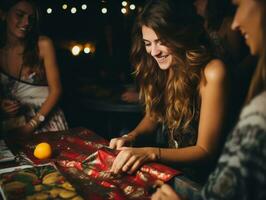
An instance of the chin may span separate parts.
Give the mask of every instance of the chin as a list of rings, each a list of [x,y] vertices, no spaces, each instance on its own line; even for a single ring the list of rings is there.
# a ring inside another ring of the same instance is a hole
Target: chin
[[[258,55],[258,50],[255,48],[251,46],[250,47],[249,46],[251,55]]]
[[[159,68],[162,70],[167,70],[168,69],[170,65],[166,64],[163,64],[159,65]]]

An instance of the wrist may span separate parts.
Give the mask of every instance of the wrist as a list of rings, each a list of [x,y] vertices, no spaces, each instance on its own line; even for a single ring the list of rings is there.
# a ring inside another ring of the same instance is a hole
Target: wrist
[[[38,126],[39,125],[37,121],[33,118],[26,124],[29,126],[33,129],[35,130]]]
[[[134,134],[130,133],[129,134],[125,134],[121,137],[124,138],[132,142],[134,142],[136,138]]]
[[[160,161],[160,153],[159,152],[160,148],[150,148],[149,154],[151,157],[151,161]]]
[[[44,122],[45,118],[45,116],[39,112],[37,113],[36,114],[34,118],[39,124],[43,122]]]

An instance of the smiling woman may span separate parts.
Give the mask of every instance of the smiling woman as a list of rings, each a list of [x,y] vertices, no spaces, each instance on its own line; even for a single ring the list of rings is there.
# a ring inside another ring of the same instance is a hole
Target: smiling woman
[[[38,10],[35,1],[27,0],[2,0],[0,4],[1,16],[0,35],[0,61],[1,93],[1,113],[4,117],[2,125],[5,131],[9,133],[16,133],[21,136],[27,136],[33,133],[64,130],[67,129],[67,124],[61,110],[56,107],[58,101],[61,93],[61,84],[53,45],[50,39],[44,36],[39,36],[38,31]]]
[[[235,127],[228,137],[222,154],[219,160],[216,168],[209,177],[202,191],[200,196],[193,191],[186,188],[176,187],[176,191],[182,191],[182,198],[178,196],[169,186],[164,185],[152,196],[152,200],[169,200],[192,199],[225,199],[229,200],[242,199],[253,199],[262,200],[266,199],[266,194],[265,190],[266,186],[266,106],[266,50],[265,46],[266,38],[266,11],[266,0],[235,0],[233,1],[237,8],[232,27],[234,29],[240,29],[243,35],[248,41],[247,43],[252,54],[259,56],[259,64],[257,65],[255,74],[253,75],[250,89],[246,104],[241,113],[238,121]]]
[[[162,41],[158,38],[155,32],[150,28],[146,26],[143,26],[142,28],[143,38],[145,45],[145,46],[147,53],[151,54],[157,62],[159,67],[163,70],[165,70],[169,68],[172,62],[172,56],[168,47],[164,45],[163,45]]]
[[[120,147],[130,144],[142,135],[149,134],[155,134],[158,127],[163,127],[164,133],[163,138],[168,141],[168,148],[132,148],[122,149],[113,164],[112,170],[116,173],[123,171],[132,173],[144,163],[157,160],[157,161],[171,163],[179,167],[184,166],[189,166],[193,163],[201,164],[206,163],[211,166],[210,160],[216,157],[222,133],[223,124],[222,122],[226,114],[227,90],[228,82],[226,68],[222,61],[216,58],[207,35],[205,31],[202,19],[196,13],[192,1],[182,0],[177,1],[171,0],[149,0],[136,18],[133,34],[133,43],[131,53],[132,62],[136,69],[136,73],[140,86],[140,96],[146,107],[146,111],[145,116],[138,126],[125,137],[119,138],[115,138],[110,141],[110,147],[120,149]]]

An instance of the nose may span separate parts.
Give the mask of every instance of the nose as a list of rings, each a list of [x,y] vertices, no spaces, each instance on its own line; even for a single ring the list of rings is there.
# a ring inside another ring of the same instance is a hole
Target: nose
[[[23,17],[23,18],[21,22],[22,25],[25,26],[29,26],[30,22],[30,20],[28,16],[27,16]]]
[[[238,18],[237,20],[237,16],[236,14],[231,25],[231,29],[233,30],[237,30],[239,27]]]
[[[151,48],[151,54],[152,56],[156,56],[161,53],[160,52],[160,51],[157,45],[158,44],[153,44]]]

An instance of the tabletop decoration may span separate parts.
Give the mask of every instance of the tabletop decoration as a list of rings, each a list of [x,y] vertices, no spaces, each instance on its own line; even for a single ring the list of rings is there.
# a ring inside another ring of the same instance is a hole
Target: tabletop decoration
[[[76,189],[78,193],[85,199],[99,200],[112,199],[122,200],[127,199],[150,199],[150,188],[152,188],[156,185],[168,181],[173,177],[181,173],[181,172],[158,163],[149,163],[144,165],[134,174],[130,175],[126,173],[118,175],[116,175],[110,172],[111,167],[114,160],[119,151],[108,148],[108,141],[89,130],[82,128],[76,128],[65,132],[49,133],[45,133],[34,136],[34,138],[26,143],[24,142],[19,144],[20,152],[24,159],[29,160],[33,165],[38,166],[47,163],[53,163],[61,173]],[[52,158],[40,160],[33,156],[33,152],[36,145],[41,142],[46,142],[50,144],[53,150]]]
[[[2,173],[0,169],[0,189],[3,199],[26,199],[30,200],[37,199],[71,199],[82,200],[83,198],[79,195],[77,193],[74,187],[59,173],[57,169],[50,165],[44,165],[46,166],[30,167],[24,168],[23,166],[8,170],[9,172]],[[2,171],[8,171],[6,169]]]
[[[122,174],[114,174],[110,172],[111,166],[118,152],[108,148],[104,147],[89,155],[83,162],[75,161],[61,160],[56,162],[56,166],[81,193],[84,198],[88,197],[93,200],[100,199],[150,199],[149,189],[157,184],[161,184],[169,180],[174,176],[181,173],[164,165],[156,163],[150,163],[143,166],[134,174],[130,175],[126,173]],[[90,194],[98,193],[95,197]]]

